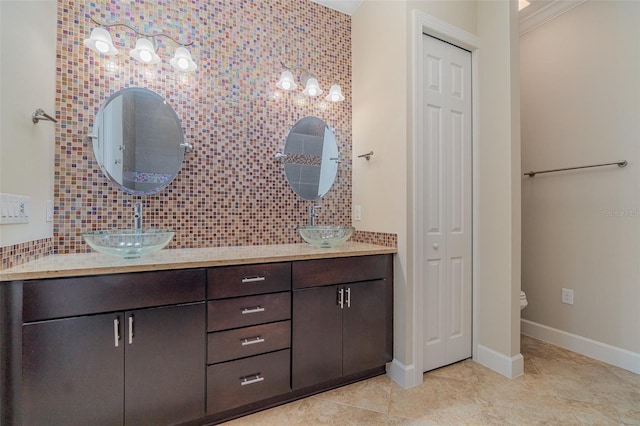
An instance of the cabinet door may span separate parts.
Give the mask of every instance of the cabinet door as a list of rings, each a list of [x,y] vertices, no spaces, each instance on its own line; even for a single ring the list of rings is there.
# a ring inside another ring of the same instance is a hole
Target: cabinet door
[[[205,353],[206,349],[205,306],[204,302],[195,304],[165,307],[126,312],[125,353],[125,425],[166,425],[184,422],[204,416],[205,408]]]
[[[94,316],[80,317],[26,324],[23,327],[23,386],[22,403],[23,425],[122,425],[124,372],[123,340],[116,340],[118,334],[122,334],[122,316],[114,313]]]
[[[350,292],[344,297],[350,302],[345,304],[343,312],[343,376],[382,366],[386,363],[386,338],[389,325],[386,309],[386,284],[384,280],[379,280],[345,285],[345,290]]]
[[[342,376],[342,310],[338,304],[338,286],[326,286],[293,291],[292,332],[292,388],[295,390],[327,381]]]

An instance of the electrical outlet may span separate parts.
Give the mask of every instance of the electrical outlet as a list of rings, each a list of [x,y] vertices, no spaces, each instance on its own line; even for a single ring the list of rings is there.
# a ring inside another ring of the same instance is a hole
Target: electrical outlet
[[[54,205],[52,200],[48,200],[46,203],[46,222],[51,222],[53,221],[54,211]]]
[[[361,213],[361,206],[359,205],[355,205],[354,208],[354,218],[356,221],[360,221],[362,216]]]
[[[570,289],[562,288],[562,303],[573,305],[574,303],[574,291]]]

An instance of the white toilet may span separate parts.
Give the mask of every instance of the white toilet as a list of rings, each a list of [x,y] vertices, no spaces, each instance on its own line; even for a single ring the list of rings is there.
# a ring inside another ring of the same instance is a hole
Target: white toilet
[[[520,308],[521,310],[525,308],[528,304],[525,292],[523,291],[521,291],[520,296]]]

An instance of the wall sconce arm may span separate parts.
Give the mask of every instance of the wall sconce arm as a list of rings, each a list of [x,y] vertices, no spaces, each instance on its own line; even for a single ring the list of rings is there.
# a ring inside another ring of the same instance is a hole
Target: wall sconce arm
[[[166,33],[153,34],[138,30],[138,29],[124,22],[108,23],[101,22],[90,16],[90,20],[96,24],[100,26],[108,28],[109,27],[123,26],[135,32],[139,36],[154,39],[157,37],[163,37],[167,38],[171,40],[178,45],[187,47],[193,45],[194,43],[193,41],[189,42],[182,42],[174,38],[170,35]]]

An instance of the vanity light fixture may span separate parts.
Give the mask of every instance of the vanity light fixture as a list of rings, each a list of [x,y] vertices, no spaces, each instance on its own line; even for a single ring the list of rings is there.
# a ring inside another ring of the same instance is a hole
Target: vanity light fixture
[[[193,42],[188,43],[177,40],[165,33],[157,34],[151,34],[140,31],[133,27],[125,23],[120,22],[108,24],[100,22],[91,17],[89,18],[99,26],[93,29],[89,38],[84,40],[84,45],[88,48],[100,54],[107,56],[118,54],[118,50],[113,44],[111,36],[106,28],[112,27],[123,26],[133,31],[139,37],[136,41],[135,48],[129,51],[131,57],[145,64],[156,64],[160,62],[161,58],[157,53],[158,47],[156,39],[162,37],[170,40],[179,45],[176,50],[174,55],[169,62],[172,67],[181,72],[191,72],[196,70],[197,65],[193,60],[191,55],[187,47],[193,45]]]
[[[102,27],[98,27],[93,29],[89,38],[84,40],[84,45],[92,50],[104,55],[109,56],[118,54],[118,51],[113,44],[112,39],[108,31]]]
[[[277,87],[283,90],[294,90],[297,88],[297,84],[295,82],[291,71],[286,70],[281,73],[280,78],[276,84]]]
[[[314,97],[319,95],[323,93],[322,89],[319,86],[319,84],[316,78],[310,76],[306,78],[305,87],[303,91],[303,94],[307,96]]]
[[[178,70],[188,72],[194,71],[197,67],[196,63],[194,62],[188,49],[184,47],[178,47],[175,52],[174,56],[170,61],[171,66]]]
[[[155,64],[161,61],[160,57],[157,55],[155,47],[152,41],[144,37],[137,39],[136,43],[135,48],[130,50],[130,56],[137,60],[146,64]]]
[[[305,71],[301,71],[300,80],[304,87],[302,94],[308,97],[315,97],[320,95],[325,92],[321,89],[316,77]],[[298,86],[295,81],[292,71],[293,68],[287,67],[284,63],[280,62],[285,69],[281,74],[279,79],[276,84],[276,87],[282,90],[287,91],[295,90]],[[345,98],[339,85],[337,84],[333,84],[330,89],[328,94],[325,99],[331,102],[339,102],[344,100]],[[300,104],[300,98],[295,101]]]
[[[345,99],[340,86],[337,84],[333,84],[330,89],[328,94],[325,99],[328,101],[333,102],[339,102],[344,100]]]

